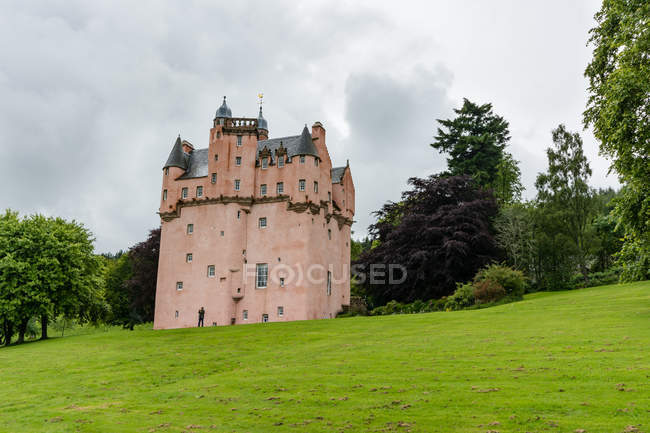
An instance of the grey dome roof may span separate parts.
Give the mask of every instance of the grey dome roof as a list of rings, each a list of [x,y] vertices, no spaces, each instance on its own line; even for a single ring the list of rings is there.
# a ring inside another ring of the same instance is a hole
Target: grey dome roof
[[[263,129],[267,131],[268,131],[268,124],[266,120],[263,116],[262,113],[262,108],[260,105],[260,109],[258,119],[258,129]]]
[[[216,113],[216,118],[232,118],[232,113],[231,109],[227,106],[226,101],[226,97],[224,96],[222,105],[219,107]]]
[[[167,161],[163,168],[171,167],[173,166],[181,168],[184,170],[186,170],[188,166],[187,161],[187,154],[183,150],[182,141],[179,135],[170,153]]]

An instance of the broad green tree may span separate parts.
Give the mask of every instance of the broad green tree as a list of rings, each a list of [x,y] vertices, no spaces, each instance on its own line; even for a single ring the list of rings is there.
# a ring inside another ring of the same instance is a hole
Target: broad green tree
[[[548,172],[538,174],[535,185],[538,191],[537,200],[542,211],[553,214],[560,224],[558,228],[564,235],[572,241],[576,255],[575,259],[580,270],[586,278],[588,273],[587,260],[589,248],[589,231],[594,209],[593,191],[588,184],[588,180],[592,173],[587,159],[583,151],[583,143],[579,134],[569,132],[564,125],[560,125],[552,132],[553,146],[547,149],[548,165]]]
[[[510,153],[505,152],[502,159],[497,166],[497,171],[495,181],[491,186],[498,201],[502,204],[511,204],[520,202],[524,188],[521,183],[521,172],[519,168],[519,161],[515,160]]]
[[[622,198],[618,200],[615,213],[625,232],[623,251],[619,259],[624,268],[623,279],[642,279],[649,278],[648,264],[650,260],[650,3],[646,0],[604,0],[601,9],[595,16],[597,25],[591,29],[589,42],[593,47],[593,58],[584,72],[589,81],[589,97],[584,117],[585,126],[592,126],[596,137],[600,142],[600,152],[611,159],[613,168],[618,174],[624,186]]]
[[[504,150],[510,138],[508,122],[504,118],[493,113],[492,107],[490,103],[479,105],[464,98],[463,105],[460,109],[454,109],[456,118],[437,121],[440,123],[434,143],[430,145],[440,152],[448,155],[447,162],[449,175],[468,175],[474,178],[479,186],[492,188],[497,183],[499,168],[504,158]]]

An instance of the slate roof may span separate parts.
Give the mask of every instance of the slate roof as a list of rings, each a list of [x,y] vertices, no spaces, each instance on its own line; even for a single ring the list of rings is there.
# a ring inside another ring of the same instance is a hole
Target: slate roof
[[[188,167],[183,175],[177,179],[188,179],[195,178],[204,177],[208,176],[208,171],[209,149],[205,148],[192,151],[188,156]]]
[[[271,152],[272,161],[275,161],[275,150],[280,147],[280,142],[287,151],[287,156],[292,157],[299,155],[311,155],[319,157],[317,150],[313,142],[307,126],[305,126],[301,135],[276,138],[266,140],[258,141],[257,146],[258,155],[266,146]]]
[[[331,173],[332,183],[340,183],[345,172],[346,166],[342,166],[344,167],[335,167],[331,169]]]
[[[184,152],[181,139],[179,135],[170,153],[167,161],[163,168],[172,167],[172,166],[179,167],[187,171],[188,165],[188,155]]]
[[[215,118],[232,118],[232,113],[231,109],[227,106],[226,101],[226,97],[224,96],[223,102],[221,106],[218,109],[216,113]]]
[[[262,108],[260,105],[260,109],[258,117],[258,129],[263,129],[267,131],[268,131],[268,123],[266,119],[265,120],[262,114]]]

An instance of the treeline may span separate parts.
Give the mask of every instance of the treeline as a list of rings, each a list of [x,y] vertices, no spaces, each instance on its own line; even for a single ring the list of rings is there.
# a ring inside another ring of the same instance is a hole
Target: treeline
[[[24,342],[26,334],[34,337],[39,330],[41,339],[48,339],[48,326],[53,320],[57,323],[103,323],[124,325],[132,328],[135,323],[153,320],[153,316],[160,230],[153,230],[146,241],[138,244],[126,253],[110,256],[95,255],[92,235],[81,223],[37,215],[20,218],[18,213],[7,210],[0,218],[0,344],[9,345],[17,335],[17,343]]]

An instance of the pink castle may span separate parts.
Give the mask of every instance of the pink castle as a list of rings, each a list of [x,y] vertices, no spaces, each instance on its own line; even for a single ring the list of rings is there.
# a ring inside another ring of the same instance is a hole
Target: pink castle
[[[261,106],[258,118],[233,117],[224,97],[223,103],[216,113],[210,133],[208,148],[197,149],[190,143],[178,137],[164,166],[160,210],[162,230],[156,296],[154,328],[161,329],[197,326],[200,308],[204,309],[205,326],[278,321],[334,318],[350,300],[350,232],[355,206],[355,191],[349,166],[333,167],[326,145],[326,132],[320,122],[314,123],[310,132],[306,125],[299,135],[268,139],[268,122],[263,118]]]

